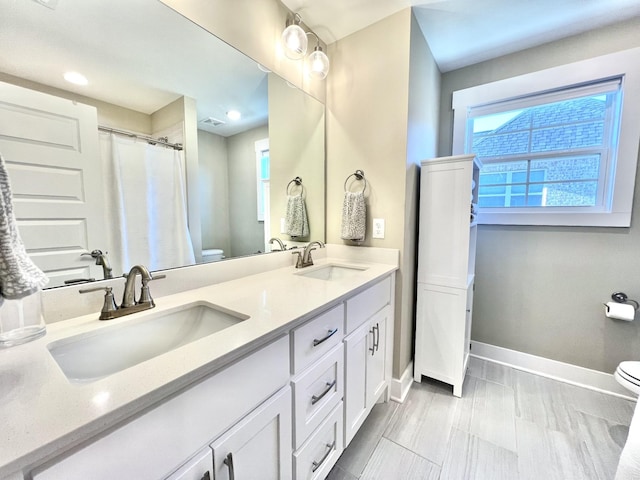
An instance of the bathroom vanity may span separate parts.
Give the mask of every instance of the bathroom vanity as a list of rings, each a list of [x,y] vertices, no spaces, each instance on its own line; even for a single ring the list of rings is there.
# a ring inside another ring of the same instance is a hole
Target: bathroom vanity
[[[355,249],[355,256],[332,256],[331,246],[316,254],[316,265],[302,269],[286,266],[171,295],[156,297],[156,309],[100,323],[97,312],[51,324],[45,337],[29,344],[1,351],[0,420],[4,427],[0,435],[0,478],[66,479],[161,478],[173,479],[250,478],[314,479],[325,477],[377,401],[388,400],[391,371],[395,275],[399,260],[397,250],[375,249],[381,254],[367,258],[367,249]],[[177,343],[149,346],[140,339],[162,337],[166,324],[190,314],[200,315],[188,332],[171,332]],[[197,330],[210,322],[222,322],[213,334]],[[280,258],[291,266],[293,261],[289,252],[281,252]],[[332,251],[343,254],[350,249],[340,246]],[[230,268],[226,266],[210,265],[197,268]],[[131,352],[143,353],[142,361]]]

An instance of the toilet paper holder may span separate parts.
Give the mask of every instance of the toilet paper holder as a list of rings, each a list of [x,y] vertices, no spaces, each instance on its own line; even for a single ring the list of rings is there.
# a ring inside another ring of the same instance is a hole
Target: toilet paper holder
[[[640,304],[635,300],[629,299],[627,295],[625,293],[621,292],[615,292],[611,295],[611,299],[615,302],[617,303],[628,304],[633,304],[634,308],[636,311],[640,308]]]

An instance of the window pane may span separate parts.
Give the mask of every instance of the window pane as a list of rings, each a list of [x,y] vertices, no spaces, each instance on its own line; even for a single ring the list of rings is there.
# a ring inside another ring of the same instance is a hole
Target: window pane
[[[505,196],[480,196],[478,202],[479,207],[505,207]]]
[[[472,152],[477,154],[479,158],[490,157],[502,155],[507,155],[520,154],[529,152],[529,145],[530,131],[523,131],[525,132],[507,133],[508,134],[493,132],[485,135],[479,134],[474,134],[472,148]]]
[[[480,185],[495,183],[506,183],[510,172],[526,172],[528,168],[528,161],[519,161],[515,162],[507,162],[486,164],[482,166],[480,177]],[[484,182],[483,179],[486,178],[491,179],[495,176],[501,175],[502,180],[498,181]]]
[[[532,176],[531,181],[539,181],[543,180],[550,181],[583,180],[594,180],[598,179],[600,171],[600,155],[588,155],[586,156],[580,156],[559,158],[555,159],[537,160],[531,162],[531,168],[543,173],[542,178]]]
[[[553,183],[543,184],[543,193],[544,201],[542,205],[547,206],[596,206],[597,181],[587,181],[589,182]]]
[[[584,124],[574,125],[567,125],[556,127],[539,129],[532,131],[531,152],[536,152],[559,151],[580,148],[599,146],[603,144],[604,128],[604,122],[601,121]]]

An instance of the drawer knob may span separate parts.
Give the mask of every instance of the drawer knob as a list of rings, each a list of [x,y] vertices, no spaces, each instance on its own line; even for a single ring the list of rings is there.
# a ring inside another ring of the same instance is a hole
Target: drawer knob
[[[313,395],[311,400],[311,404],[314,405],[323,398],[326,394],[330,392],[336,384],[338,380],[334,380],[331,382],[327,382],[326,385],[326,389],[317,396]]]
[[[335,446],[335,441],[334,441],[330,444],[325,444],[328,449],[326,453],[324,455],[318,462],[314,461],[312,463],[312,472],[314,472],[324,463]]]
[[[313,342],[313,347],[317,346],[321,344],[337,333],[338,329],[339,328],[335,328],[333,329],[328,331],[326,336],[318,340],[319,339],[314,339]]]

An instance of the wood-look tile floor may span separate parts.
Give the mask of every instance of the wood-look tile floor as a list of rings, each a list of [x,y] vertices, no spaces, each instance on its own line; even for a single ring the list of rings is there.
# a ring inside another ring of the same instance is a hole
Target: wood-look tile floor
[[[405,480],[416,479],[439,480],[608,480],[613,479],[635,406],[634,402],[567,384],[471,357],[461,399],[453,397],[451,387],[425,378],[421,384],[414,383],[404,403],[378,404],[328,476],[327,480]]]

